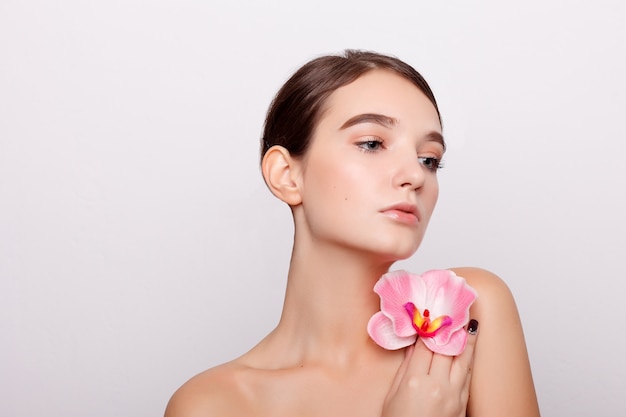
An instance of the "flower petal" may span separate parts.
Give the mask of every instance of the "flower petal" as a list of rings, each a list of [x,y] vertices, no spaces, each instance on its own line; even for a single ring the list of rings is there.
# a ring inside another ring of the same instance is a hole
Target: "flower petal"
[[[411,301],[411,296],[414,292],[412,287],[415,277],[405,271],[394,271],[383,275],[374,287],[374,291],[380,296],[381,302],[381,311],[392,321],[396,334],[400,337],[409,337],[417,334],[412,323],[412,318],[408,315],[404,306],[409,301]]]
[[[467,333],[463,327],[455,332],[451,333],[447,341],[440,344],[437,336],[430,338],[420,338],[428,348],[434,352],[450,356],[456,356],[463,352],[465,348],[467,340]]]
[[[426,303],[433,316],[447,315],[451,318],[452,323],[438,332],[435,338],[438,345],[442,345],[448,342],[454,333],[463,328],[469,320],[469,308],[477,296],[476,291],[466,283],[465,279],[456,275],[453,271],[445,270],[426,271],[421,277],[426,284],[428,294]]]
[[[408,346],[416,341],[417,337],[415,334],[413,336],[405,337],[401,337],[397,335],[394,329],[392,320],[383,313],[382,312],[378,312],[370,318],[367,328],[370,337],[380,346],[389,350],[396,350]]]
[[[375,284],[374,291],[381,297],[381,310],[372,317],[368,324],[368,332],[374,341],[386,349],[398,349],[414,343],[419,333],[426,346],[434,352],[454,356],[459,354],[464,350],[467,340],[467,334],[464,327],[469,320],[469,308],[478,295],[467,283],[465,279],[448,270],[430,270],[421,275],[412,274],[405,271],[396,271],[387,273]]]

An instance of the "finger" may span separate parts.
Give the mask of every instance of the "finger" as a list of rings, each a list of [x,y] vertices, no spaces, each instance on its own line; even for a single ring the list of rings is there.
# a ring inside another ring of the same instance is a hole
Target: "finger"
[[[427,375],[430,370],[433,357],[433,352],[425,346],[425,345],[419,338],[415,344],[415,347],[407,370],[407,374],[414,375]]]
[[[390,389],[388,396],[394,395],[397,391],[405,375],[409,365],[414,349],[414,345],[409,345],[405,350],[405,356],[395,376]]]
[[[455,357],[447,355],[439,354],[434,354],[432,360],[429,372],[429,374],[435,377],[440,378],[447,380],[450,378],[451,374],[452,365]]]
[[[465,349],[461,354],[454,359],[450,375],[450,379],[454,382],[456,381],[463,385],[467,385],[471,379],[472,368],[476,343],[478,336],[478,321],[472,319],[469,323],[467,331],[468,333],[468,337]]]

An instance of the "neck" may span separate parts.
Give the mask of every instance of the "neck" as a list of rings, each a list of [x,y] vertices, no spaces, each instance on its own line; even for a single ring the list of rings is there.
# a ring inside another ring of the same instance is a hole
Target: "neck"
[[[349,366],[350,362],[357,361],[365,355],[380,354],[380,349],[369,337],[366,330],[368,321],[373,314],[380,309],[380,299],[373,291],[374,283],[391,267],[391,262],[371,262],[374,256],[322,245],[301,245],[295,244],[290,267],[284,307],[279,325],[269,337],[281,345],[290,347],[289,355],[296,361],[332,362],[337,366]]]

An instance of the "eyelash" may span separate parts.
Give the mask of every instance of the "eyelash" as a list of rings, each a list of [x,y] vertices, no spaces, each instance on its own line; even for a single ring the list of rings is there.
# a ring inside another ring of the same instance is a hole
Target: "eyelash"
[[[357,143],[357,146],[365,152],[370,153],[372,153],[378,151],[381,146],[382,148],[382,146],[384,142],[382,140],[378,139],[371,139],[373,140],[362,141]],[[376,149],[369,147],[369,145],[373,145],[371,144],[376,144]]]
[[[434,157],[418,157],[418,161],[427,169],[434,172],[444,167],[444,163],[441,159]],[[374,153],[380,150],[380,148],[384,143],[384,141],[379,139],[371,139],[373,140],[362,141],[357,143],[357,146],[362,150],[367,153]],[[372,149],[371,145],[376,146]]]
[[[444,164],[443,161],[438,158],[432,157],[418,157],[418,159],[422,165],[424,165],[428,170],[433,171],[444,168]]]

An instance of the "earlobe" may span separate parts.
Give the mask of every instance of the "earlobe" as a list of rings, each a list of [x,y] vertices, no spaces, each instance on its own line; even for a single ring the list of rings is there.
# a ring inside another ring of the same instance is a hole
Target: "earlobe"
[[[300,191],[297,180],[297,164],[291,156],[288,150],[281,146],[275,145],[270,148],[264,155],[261,166],[264,179],[271,192],[278,198],[292,207],[301,203],[301,198]]]

